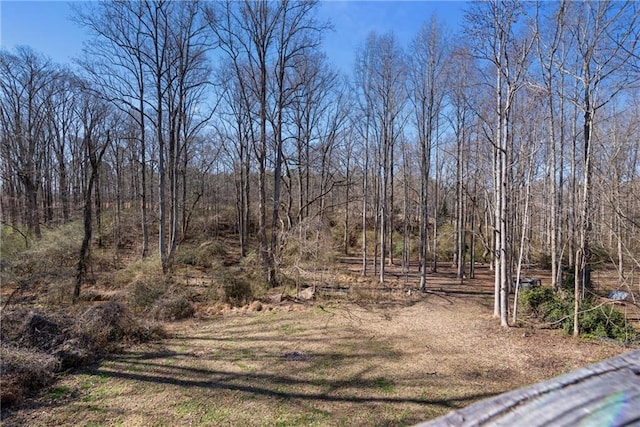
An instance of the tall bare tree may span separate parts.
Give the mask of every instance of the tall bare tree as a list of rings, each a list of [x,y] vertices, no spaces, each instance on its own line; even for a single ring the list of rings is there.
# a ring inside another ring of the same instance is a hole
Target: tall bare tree
[[[442,107],[446,87],[445,80],[448,43],[446,39],[443,25],[433,16],[429,22],[425,22],[412,42],[409,71],[409,97],[412,106],[417,133],[420,156],[420,241],[419,252],[420,274],[420,288],[422,292],[426,290],[427,259],[429,220],[429,188],[432,146],[436,137],[436,123]]]
[[[23,221],[31,234],[37,238],[41,237],[39,200],[43,158],[47,151],[47,144],[45,137],[48,116],[47,112],[48,98],[51,94],[50,88],[54,83],[57,73],[51,62],[27,47],[18,47],[14,53],[4,50],[0,51],[0,118],[2,126],[2,152],[3,160],[17,181],[12,184],[19,189],[24,198],[23,209]]]
[[[377,173],[380,177],[380,209],[379,216],[380,222],[379,235],[380,241],[379,282],[384,284],[387,251],[393,249],[389,243],[390,237],[393,230],[392,223],[393,201],[393,168],[395,148],[404,124],[401,114],[406,102],[406,70],[404,54],[393,34],[379,35],[371,33],[368,37],[364,47],[358,53],[359,59],[356,66],[357,84],[365,100],[366,109],[365,114],[370,113],[370,122],[375,139],[378,156]]]
[[[592,210],[593,143],[595,114],[629,85],[630,79],[636,78],[626,71],[626,64],[631,61],[639,43],[635,33],[640,18],[640,14],[636,2],[620,2],[604,1],[595,3],[589,2],[570,2],[566,17],[568,21],[568,31],[575,43],[576,69],[564,70],[580,84],[582,97],[570,99],[583,113],[583,155],[582,159],[583,171],[578,249],[576,254],[575,283],[574,336],[579,334],[579,314],[580,300],[585,288],[590,282],[591,258]]]
[[[113,121],[109,122],[109,106],[84,88],[82,88],[80,94],[81,98],[76,109],[76,116],[82,127],[82,148],[84,152],[84,161],[87,165],[85,169],[85,183],[83,217],[83,238],[80,249],[73,298],[74,304],[79,301],[81,287],[85,280],[90,257],[93,232],[93,207],[95,190],[98,185],[98,176],[103,157],[111,142],[110,132],[115,126]]]
[[[208,10],[208,20],[219,44],[233,64],[244,102],[251,122],[257,125],[249,127],[251,143],[258,169],[258,238],[265,277],[270,284],[277,284],[275,255],[278,249],[278,233],[280,214],[280,205],[285,134],[285,111],[295,88],[289,86],[292,80],[286,77],[302,62],[302,58],[319,46],[321,31],[325,26],[316,21],[312,12],[317,7],[317,2],[295,2],[283,0],[278,2],[231,2],[215,5]],[[268,197],[267,193],[268,169],[273,164],[273,199],[271,223],[267,223]],[[267,239],[267,227],[271,225],[271,237]]]
[[[210,47],[205,24],[201,21],[201,8],[199,2],[190,2],[183,5],[164,0],[150,0],[138,2],[104,2],[77,9],[76,19],[96,36],[96,40],[85,49],[86,58],[82,62],[95,84],[107,98],[138,123],[140,132],[140,160],[142,167],[141,201],[142,207],[143,257],[148,249],[146,187],[146,154],[147,126],[151,127],[158,147],[159,249],[163,271],[168,271],[177,246],[179,225],[179,188],[178,177],[188,161],[188,143],[206,120],[206,115],[196,115],[196,108],[204,109],[203,100],[204,87],[208,81],[208,61],[206,53]]]
[[[495,263],[494,316],[499,317],[503,327],[508,326],[508,291],[511,285],[510,256],[512,252],[509,246],[511,241],[509,225],[510,216],[510,206],[508,198],[512,148],[510,121],[517,91],[523,86],[528,66],[528,56],[533,44],[533,38],[527,35],[519,38],[516,33],[517,25],[524,12],[522,3],[510,0],[494,0],[482,3],[475,4],[475,8],[469,11],[466,16],[469,25],[468,32],[475,42],[474,49],[476,55],[490,63],[493,69],[495,81],[494,85],[495,111],[492,133],[488,135],[494,151],[494,236],[493,243]]]
[[[148,144],[148,123],[150,122],[148,66],[148,36],[143,19],[144,8],[141,2],[115,1],[117,2],[100,2],[74,5],[76,22],[89,30],[94,38],[84,46],[84,57],[79,61],[88,74],[94,86],[99,89],[105,98],[130,117],[131,121],[137,125],[137,132],[133,135],[138,141],[136,160],[140,168],[139,202],[140,202],[142,245],[141,256],[146,257],[149,251],[148,176],[147,156]]]
[[[216,5],[208,10],[209,23],[216,36],[219,45],[232,61],[241,86],[242,100],[246,105],[251,121],[256,120],[256,127],[250,126],[251,145],[258,168],[258,238],[264,274],[268,283],[275,283],[275,269],[273,257],[267,239],[267,162],[269,154],[267,127],[268,123],[269,95],[268,89],[270,56],[277,42],[278,26],[281,10],[277,4],[265,2],[253,2],[245,1],[240,3],[227,2]]]
[[[563,184],[563,151],[565,143],[565,117],[566,113],[564,105],[564,75],[561,71],[564,67],[567,53],[565,19],[566,1],[561,1],[557,8],[551,9],[551,16],[545,16],[546,9],[537,11],[536,28],[536,43],[541,72],[542,84],[547,96],[549,144],[550,148],[548,156],[549,164],[551,202],[549,206],[550,210],[550,241],[552,286],[557,290],[561,281],[562,261],[560,254],[559,243],[562,239],[562,229],[561,225]]]

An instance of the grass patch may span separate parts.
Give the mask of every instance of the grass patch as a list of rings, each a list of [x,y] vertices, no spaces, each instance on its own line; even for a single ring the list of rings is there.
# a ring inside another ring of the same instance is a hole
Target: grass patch
[[[112,397],[116,397],[123,394],[128,390],[128,387],[123,385],[115,385],[109,382],[100,385],[89,391],[89,393],[81,399],[84,402],[98,402]]]
[[[385,377],[377,377],[378,378],[375,378],[373,384],[374,382],[375,387],[381,391],[385,394],[393,394],[395,390],[393,381]]]
[[[82,390],[87,390],[97,385],[105,384],[109,381],[109,377],[102,373],[99,373],[94,375],[86,374],[80,374],[79,379],[81,383],[80,388]]]
[[[242,360],[254,360],[257,358],[256,357],[252,351],[248,349],[243,348],[238,350],[239,355],[237,353],[233,359],[234,363],[235,362]]]
[[[305,328],[298,326],[293,323],[284,323],[278,327],[278,331],[282,332],[285,335],[293,335],[297,333],[304,332]]]
[[[325,411],[313,408],[311,408],[300,413],[293,413],[289,412],[281,413],[274,421],[272,425],[280,427],[301,426],[299,427],[308,426],[322,426],[327,425],[327,423],[330,418],[330,414]]]
[[[47,397],[54,399],[58,399],[65,396],[71,390],[69,387],[65,386],[60,386],[54,388],[47,393]]]
[[[222,408],[213,407],[209,405],[200,419],[200,423],[206,425],[216,425],[220,424],[224,422],[229,418],[230,412],[228,409]]]
[[[198,400],[193,399],[189,399],[181,402],[176,405],[176,414],[181,417],[189,415],[199,411],[201,404]]]
[[[218,425],[227,421],[231,413],[229,409],[213,406],[211,402],[201,398],[187,398],[187,399],[177,403],[175,406],[175,414],[182,419],[188,418],[191,419],[190,425],[206,426],[209,425]]]
[[[109,412],[108,411],[108,409],[97,405],[88,405],[86,409],[92,412],[103,413]],[[100,426],[103,424],[95,424],[94,425]]]
[[[244,362],[239,361],[235,363],[239,368],[246,372],[256,372],[257,370],[257,368],[255,366],[244,363]]]

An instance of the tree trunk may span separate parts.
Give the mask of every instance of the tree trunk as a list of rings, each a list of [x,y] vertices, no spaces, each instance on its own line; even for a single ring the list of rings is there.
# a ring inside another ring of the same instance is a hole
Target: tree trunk
[[[369,145],[368,141],[369,129],[369,120],[367,115],[367,120],[365,129],[366,135],[365,135],[364,158],[362,190],[362,216],[361,220],[362,228],[362,276],[367,276],[367,249],[368,245],[367,232],[367,217],[368,207],[367,203],[368,193],[369,159]]]
[[[93,186],[94,175],[93,172],[89,181],[89,185],[85,193],[85,201],[83,213],[84,234],[79,255],[79,259],[77,269],[76,278],[73,296],[73,303],[76,304],[79,300],[82,285],[85,279],[87,272],[88,261],[90,249],[90,244],[92,236],[92,202],[91,197]]]
[[[86,147],[88,160],[91,166],[91,170],[85,192],[84,198],[83,221],[84,234],[79,255],[73,298],[73,303],[76,304],[79,300],[82,285],[85,280],[89,261],[92,233],[92,197],[93,189],[97,179],[100,165],[105,152],[110,144],[110,133],[107,131],[105,144],[100,149],[99,153],[96,153],[91,136],[86,136],[84,142]]]

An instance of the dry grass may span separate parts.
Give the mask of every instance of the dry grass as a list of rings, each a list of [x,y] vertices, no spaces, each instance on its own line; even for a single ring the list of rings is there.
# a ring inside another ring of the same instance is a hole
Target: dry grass
[[[53,425],[57,424],[112,425],[265,425],[379,426],[406,425],[429,419],[483,398],[539,381],[624,351],[621,347],[570,339],[557,331],[541,330],[501,329],[483,305],[472,298],[430,294],[390,298],[385,301],[313,305],[287,304],[270,311],[235,312],[209,319],[195,319],[168,325],[172,337],[160,343],[132,348],[125,353],[58,382],[55,389],[66,391],[54,397],[49,393],[13,414],[6,414],[2,425]]]
[[[163,277],[157,257],[128,263],[124,269],[101,276],[98,284],[82,290],[128,304],[132,312],[116,301],[98,305],[64,323],[48,317],[31,329],[39,333],[34,340],[50,344],[31,347],[30,354],[15,353],[6,360],[24,360],[24,368],[54,366],[42,375],[14,368],[24,379],[42,379],[47,385],[56,369],[86,364],[96,352],[104,354],[127,345],[125,353],[110,357],[95,365],[60,379],[54,388],[9,409],[3,407],[2,425],[269,425],[321,425],[378,426],[406,425],[429,419],[483,398],[539,381],[625,351],[616,345],[573,340],[556,331],[515,328],[504,331],[492,317],[492,279],[487,268],[478,268],[477,279],[459,281],[447,267],[429,277],[429,294],[418,293],[416,267],[405,277],[398,267],[389,268],[389,280],[382,287],[374,277],[360,278],[360,260],[343,258],[340,269],[326,259],[297,260],[292,271],[283,271],[295,283],[277,291],[281,297],[300,283],[338,289],[318,292],[314,303],[275,302],[266,297],[258,257],[254,252],[241,261],[217,241],[193,246],[170,279]],[[5,336],[26,343],[31,335],[23,333],[25,323],[3,314],[3,365],[5,358]],[[135,316],[181,321],[165,325],[172,336],[154,344],[136,344],[158,335],[158,330]],[[3,375],[2,386],[20,399],[25,393],[12,388],[19,377]],[[62,282],[49,288],[49,298],[64,300],[66,285]],[[35,361],[54,352],[58,365]],[[546,272],[532,271],[526,274],[547,279]],[[292,247],[291,258],[301,249]]]

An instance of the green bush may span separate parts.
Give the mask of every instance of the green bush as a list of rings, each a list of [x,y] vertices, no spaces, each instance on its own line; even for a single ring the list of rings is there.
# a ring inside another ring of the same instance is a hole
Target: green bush
[[[575,288],[575,266],[565,266],[562,270],[562,278],[561,287],[565,292],[573,293]],[[590,279],[593,273],[591,269],[588,281],[586,284],[586,289],[593,289],[593,283]]]
[[[12,228],[12,227],[0,224],[0,260],[8,264],[15,260],[19,254],[29,247],[30,241],[25,233],[23,235],[21,230]]]
[[[564,267],[562,273],[562,286],[561,284],[562,289],[569,292],[573,292],[575,288],[575,269],[572,267]]]
[[[572,293],[557,294],[550,287],[541,287],[521,292],[519,302],[523,312],[530,315],[555,327],[561,328],[569,334],[573,334],[574,310],[574,302]],[[623,314],[610,305],[603,305],[585,298],[580,305],[579,321],[581,334],[586,337],[595,338],[608,338],[617,340],[621,342],[631,342],[637,340],[639,336],[638,331],[628,324]]]
[[[581,305],[579,318],[581,333],[585,336],[594,338],[601,337],[614,339],[623,342],[628,342],[638,340],[638,333],[631,325],[627,324],[626,320],[623,314],[610,305],[606,305],[596,304],[591,301],[585,300]],[[565,325],[565,331],[573,333],[573,322],[571,321],[569,325]]]
[[[522,291],[519,295],[519,302],[522,309],[525,313],[528,313],[538,317],[545,317],[545,312],[551,309],[556,302],[557,297],[553,289],[545,286],[541,286],[539,287]]]
[[[543,316],[544,320],[555,326],[565,328],[568,323],[573,324],[573,311],[574,304],[572,299],[570,300],[556,295],[556,298],[545,305],[544,313]]]

